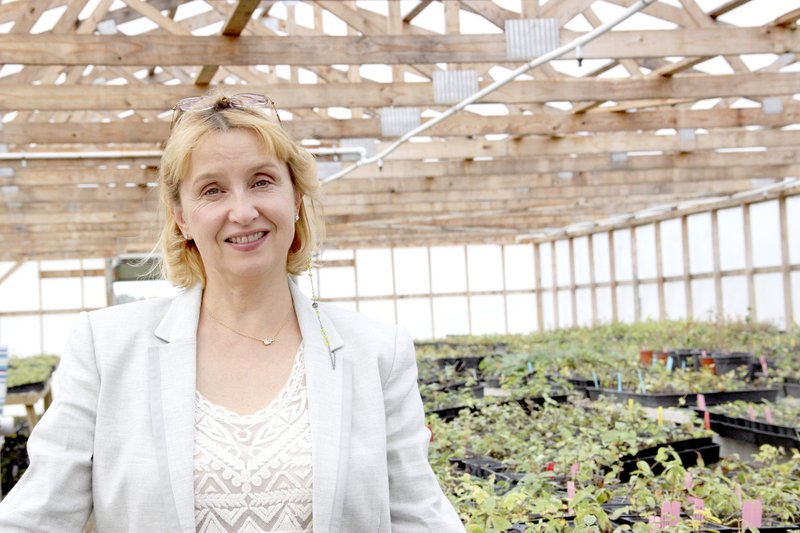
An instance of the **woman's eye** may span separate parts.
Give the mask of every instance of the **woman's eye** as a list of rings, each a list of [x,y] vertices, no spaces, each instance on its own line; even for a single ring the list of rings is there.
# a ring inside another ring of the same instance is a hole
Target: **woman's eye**
[[[220,193],[220,189],[217,187],[209,187],[203,191],[203,196],[213,196]]]
[[[271,184],[270,180],[269,180],[265,178],[260,178],[255,182],[255,186],[258,187],[262,187],[267,186]]]

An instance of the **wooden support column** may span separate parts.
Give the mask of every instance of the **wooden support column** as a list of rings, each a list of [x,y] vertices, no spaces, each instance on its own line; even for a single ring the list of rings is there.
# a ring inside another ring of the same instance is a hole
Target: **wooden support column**
[[[534,243],[533,247],[534,257],[535,287],[537,318],[537,323],[538,331],[540,332],[544,331],[543,308],[541,268],[541,264],[540,243]]]
[[[356,310],[360,312],[360,298],[358,284],[358,263],[356,259],[356,250],[353,250],[353,264],[354,284],[355,298]]]
[[[632,285],[634,301],[634,323],[641,321],[641,301],[639,289],[638,264],[637,239],[636,232],[636,226],[630,226],[630,232],[632,271]]]
[[[711,213],[712,250],[713,258],[713,276],[717,322],[723,322],[725,315],[723,307],[723,300],[722,285],[720,244],[719,231],[718,210],[714,209]]]
[[[554,329],[559,329],[560,327],[559,313],[558,290],[557,262],[556,241],[550,241],[551,251],[551,277],[553,301]]]
[[[654,223],[655,233],[656,274],[658,306],[658,314],[659,320],[666,320],[665,281],[664,283],[663,266],[663,254],[661,236],[661,221],[657,221]]]
[[[395,248],[394,247],[390,247],[391,274],[392,286],[393,301],[394,319],[397,324],[399,322],[398,311],[398,299],[396,279],[395,262],[394,252]]]
[[[596,326],[599,323],[597,299],[597,286],[595,270],[594,253],[594,246],[593,233],[591,233],[587,236],[588,240],[588,250],[589,272],[590,290],[591,294],[592,326]]]
[[[747,283],[749,315],[754,322],[758,320],[755,292],[753,264],[751,224],[750,210],[751,204],[743,204],[743,211],[744,238],[745,250],[745,271]]]
[[[509,334],[508,317],[509,309],[508,311],[507,290],[507,286],[505,264],[505,245],[501,245],[501,273],[502,289],[504,316],[503,314],[504,321],[504,331],[506,335]]]
[[[612,230],[608,231],[609,254],[609,283],[611,294],[612,318],[612,322],[618,321],[618,312],[617,291],[616,293],[617,286],[615,262],[614,235],[614,231]]]
[[[784,301],[785,327],[787,330],[794,324],[791,279],[789,244],[789,235],[786,196],[782,195],[778,200],[779,204],[780,233],[781,243],[781,266],[783,287]]]
[[[427,260],[428,271],[429,287],[429,291],[428,295],[430,308],[431,320],[432,336],[436,338],[435,327],[435,316],[434,311],[433,292],[432,263],[430,246],[426,246]]]
[[[686,316],[689,320],[693,318],[693,305],[690,270],[690,252],[689,245],[688,222],[687,216],[683,215],[681,218],[682,244],[683,248],[683,276],[686,307]]]
[[[110,259],[105,259],[105,272],[106,294],[106,305],[110,306],[114,305],[114,293],[113,286],[114,280],[113,265],[113,261]]]
[[[574,327],[578,325],[577,309],[577,289],[575,271],[574,239],[573,237],[572,237],[568,238],[569,248],[570,283],[570,288],[572,307],[572,326]]]
[[[465,272],[466,295],[467,305],[468,333],[472,336],[472,327],[471,298],[472,296],[470,288],[469,277],[468,254],[466,245],[464,245],[463,249]]]

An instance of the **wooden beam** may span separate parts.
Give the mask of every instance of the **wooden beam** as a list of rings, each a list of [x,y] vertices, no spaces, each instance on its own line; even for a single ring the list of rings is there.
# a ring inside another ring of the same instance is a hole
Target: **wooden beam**
[[[244,28],[250,20],[253,13],[260,3],[260,0],[239,0],[234,10],[228,18],[220,34],[227,37],[238,37],[242,32]],[[209,84],[219,69],[219,65],[204,65],[195,78],[195,84],[201,86]]]
[[[539,135],[562,136],[579,132],[652,131],[668,128],[680,129],[697,128],[711,129],[722,128],[742,128],[746,126],[762,126],[776,128],[800,122],[800,105],[788,102],[780,114],[766,114],[759,108],[720,108],[697,110],[670,108],[632,112],[599,112],[576,115],[555,113],[538,113],[533,115],[477,116],[470,113],[461,113],[430,129],[430,136],[471,136],[507,133],[512,136]],[[37,123],[12,121],[4,124],[0,134],[0,144],[72,144],[103,143],[113,140],[115,144],[132,143],[160,143],[169,135],[169,125],[166,121],[152,122],[134,122],[122,121],[106,123],[88,122],[63,123],[56,127],[49,123]],[[284,122],[285,129],[297,139],[382,138],[380,120],[376,119],[328,119],[288,120]]]
[[[243,36],[235,40],[220,36],[154,35],[39,35],[0,35],[0,62],[13,62],[28,65],[150,65],[181,66],[189,64],[216,64],[239,65],[283,64],[303,66],[361,63],[383,64],[488,63],[507,63],[505,35],[490,34],[433,36],[423,35],[373,35],[368,38],[343,36],[298,37],[294,36],[268,37]],[[673,56],[702,56],[719,54],[719,42],[726,42],[726,54],[780,53],[800,51],[800,34],[781,27],[767,28],[694,28],[690,30],[645,30],[634,32],[610,32],[598,38],[582,51],[584,59],[637,58]],[[570,42],[584,34],[562,29],[562,43]],[[575,58],[573,52],[565,58]]]
[[[667,98],[673,99],[697,99],[721,97],[792,96],[800,84],[800,72],[769,72],[761,73],[718,75],[702,75],[647,79],[577,79],[516,81],[486,96],[481,103],[525,104],[569,100],[611,100],[618,101]],[[66,86],[38,85],[3,86],[0,92],[0,111],[47,110],[58,111],[88,109],[103,111],[130,109],[168,111],[181,97],[206,94],[203,88],[180,85],[169,86],[141,84],[137,86],[125,85]],[[356,84],[288,84],[274,85],[252,84],[247,90],[268,94],[275,100],[280,108],[290,109],[339,106],[362,107],[411,106],[433,106],[433,83],[392,83],[360,82]],[[484,88],[489,83],[485,81],[478,84]]]

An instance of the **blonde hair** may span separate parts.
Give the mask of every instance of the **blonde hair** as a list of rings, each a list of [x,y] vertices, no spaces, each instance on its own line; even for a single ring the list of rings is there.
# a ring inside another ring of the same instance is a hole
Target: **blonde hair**
[[[183,112],[174,124],[162,155],[159,170],[160,208],[163,224],[157,247],[162,253],[161,268],[164,277],[174,285],[184,288],[200,283],[205,286],[206,276],[202,258],[194,242],[184,239],[172,210],[180,205],[180,186],[188,171],[192,153],[209,133],[244,129],[254,132],[262,141],[265,151],[286,163],[295,192],[302,196],[299,212],[299,219],[295,224],[295,235],[287,257],[287,272],[296,275],[305,270],[324,235],[324,223],[321,210],[321,185],[317,178],[315,158],[285,131],[277,121],[269,116],[264,108],[237,108],[226,104],[227,95],[209,94],[193,107],[203,110]]]

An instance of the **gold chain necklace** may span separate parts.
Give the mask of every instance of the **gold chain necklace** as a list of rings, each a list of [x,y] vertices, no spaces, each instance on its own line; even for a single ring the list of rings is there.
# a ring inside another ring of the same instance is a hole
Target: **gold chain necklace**
[[[212,314],[210,310],[206,307],[205,310],[208,315],[216,322],[227,329],[243,337],[258,341],[262,343],[266,346],[272,345],[275,341],[275,339],[287,322],[293,309],[291,306],[278,329],[272,337],[263,338],[256,337],[243,333],[224,323]]]

